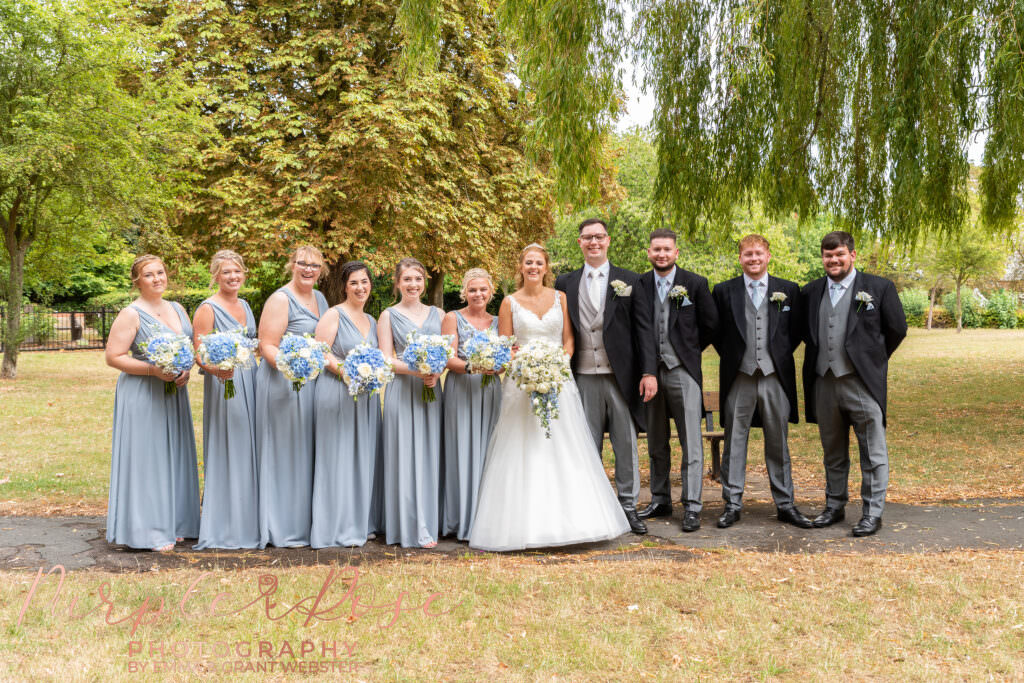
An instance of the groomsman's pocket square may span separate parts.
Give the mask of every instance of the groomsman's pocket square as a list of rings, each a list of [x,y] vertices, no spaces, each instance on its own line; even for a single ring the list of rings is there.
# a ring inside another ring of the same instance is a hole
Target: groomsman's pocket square
[[[682,307],[690,306],[693,305],[689,298],[684,298],[684,299],[680,305]]]
[[[787,312],[791,310],[791,307],[787,305],[782,308],[782,312]]]
[[[865,310],[874,310],[875,308],[873,304],[874,303],[868,303],[865,308]]]

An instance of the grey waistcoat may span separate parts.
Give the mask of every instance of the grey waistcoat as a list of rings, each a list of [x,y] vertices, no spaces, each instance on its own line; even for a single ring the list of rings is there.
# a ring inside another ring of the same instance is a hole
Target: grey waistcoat
[[[768,350],[768,333],[769,303],[767,293],[762,299],[759,308],[755,309],[750,296],[745,294],[745,349],[739,370],[745,374],[752,375],[759,369],[765,376],[774,373],[775,369]]]
[[[594,307],[590,297],[590,280],[585,276],[580,279],[579,296],[579,313],[580,333],[576,341],[577,366],[576,371],[581,374],[610,374],[612,371],[603,342],[603,332],[604,312],[603,307],[599,310]]]
[[[834,308],[829,293],[831,283],[827,281],[824,293],[819,307],[818,340],[819,349],[816,364],[816,374],[823,377],[830,368],[836,377],[854,373],[855,369],[844,347],[849,313],[852,297],[852,287],[848,287]]]
[[[655,297],[654,301],[656,324],[658,339],[658,351],[659,359],[670,370],[680,366],[680,362],[671,343],[669,332],[670,306],[675,305],[667,294],[663,303],[657,299],[657,285],[655,285]]]

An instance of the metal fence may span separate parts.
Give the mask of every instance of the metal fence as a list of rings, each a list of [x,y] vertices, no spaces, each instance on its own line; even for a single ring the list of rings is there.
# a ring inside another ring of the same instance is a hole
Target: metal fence
[[[17,341],[20,351],[39,351],[101,349],[105,348],[110,326],[119,311],[111,308],[71,311],[54,311],[43,306],[27,305],[22,308]],[[0,352],[7,343],[7,312],[5,307],[0,306]]]

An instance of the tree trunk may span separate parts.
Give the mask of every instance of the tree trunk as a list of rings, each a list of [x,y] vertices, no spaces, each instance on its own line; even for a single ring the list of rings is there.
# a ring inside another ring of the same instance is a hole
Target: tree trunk
[[[961,283],[957,281],[955,298],[956,302],[957,332],[962,332],[962,314],[961,291]]]
[[[933,313],[934,309],[937,290],[937,285],[932,287],[930,293],[930,301],[929,305],[926,329],[931,330],[933,325]]]
[[[428,270],[429,279],[429,283],[427,291],[427,304],[443,309],[444,277],[444,273],[433,270]]]
[[[24,266],[25,258],[28,248],[28,243],[18,244],[13,240],[8,240],[7,244],[10,257],[10,272],[9,285],[7,293],[7,311],[4,334],[4,351],[2,365],[0,369],[0,379],[14,379],[16,375],[16,365],[21,339],[19,338],[24,278]]]
[[[340,259],[335,263],[329,264],[330,270],[327,276],[319,283],[318,287],[327,299],[329,305],[333,306],[341,301],[344,290],[344,285],[342,281],[342,265],[350,259]]]

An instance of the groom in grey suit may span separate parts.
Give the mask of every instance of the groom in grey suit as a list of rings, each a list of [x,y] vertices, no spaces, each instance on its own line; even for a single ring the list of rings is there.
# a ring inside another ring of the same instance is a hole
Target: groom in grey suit
[[[809,283],[802,292],[807,323],[804,330],[806,349],[803,371],[807,421],[818,424],[823,451],[826,480],[826,508],[813,522],[815,527],[824,527],[843,521],[848,498],[849,432],[852,425],[859,444],[861,473],[862,518],[852,530],[854,537],[875,534],[880,529],[887,487],[889,466],[886,442],[887,361],[907,334],[907,321],[894,284],[889,280],[855,270],[853,266],[856,256],[853,237],[849,233],[836,231],[826,235],[821,241],[821,259],[827,276]]]
[[[584,268],[558,276],[555,287],[564,293],[575,339],[575,351],[572,358],[572,366],[585,414],[599,457],[603,447],[604,433],[607,428],[615,457],[615,476],[618,498],[633,533],[646,534],[646,526],[639,518],[635,507],[639,488],[637,444],[637,425],[643,425],[638,390],[638,378],[632,330],[632,288],[638,278],[634,272],[612,266],[608,261],[607,252],[610,241],[606,224],[598,218],[583,220],[579,227],[579,244],[585,258]]]

